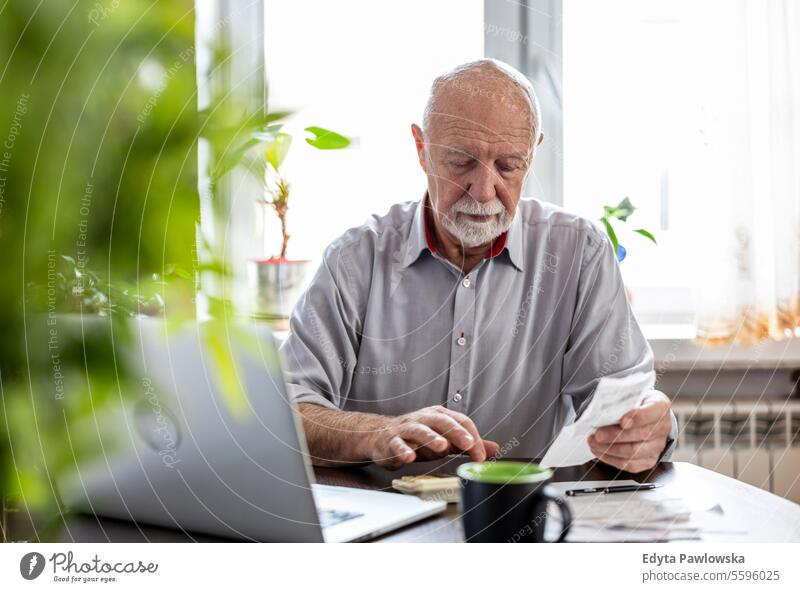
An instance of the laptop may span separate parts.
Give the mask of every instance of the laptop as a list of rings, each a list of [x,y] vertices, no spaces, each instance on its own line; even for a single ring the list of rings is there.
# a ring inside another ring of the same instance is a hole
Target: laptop
[[[134,322],[135,341],[126,348],[138,391],[97,420],[104,437],[102,458],[79,468],[61,486],[63,502],[74,511],[241,540],[287,542],[345,542],[369,539],[444,511],[445,501],[428,501],[403,494],[315,484],[298,416],[288,398],[276,345],[269,329],[247,329],[253,338],[233,345],[234,388],[220,388],[222,373],[211,353],[202,323],[177,331],[161,321],[142,319]],[[230,334],[238,343],[242,328]]]

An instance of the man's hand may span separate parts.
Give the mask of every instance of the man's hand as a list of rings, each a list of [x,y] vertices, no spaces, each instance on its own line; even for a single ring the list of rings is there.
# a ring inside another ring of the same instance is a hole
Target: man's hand
[[[589,446],[598,459],[619,469],[635,473],[650,469],[657,463],[666,445],[667,437],[671,431],[670,402],[669,398],[661,392],[653,390],[646,397],[641,406],[626,413],[620,420],[619,424],[600,428],[588,439]]]
[[[394,469],[417,460],[430,460],[451,454],[463,452],[468,453],[472,460],[480,462],[499,453],[499,445],[492,441],[482,439],[474,423],[465,415],[440,406],[433,406],[395,417],[388,417],[382,427],[373,431],[368,437],[368,457],[377,464],[386,468]]]

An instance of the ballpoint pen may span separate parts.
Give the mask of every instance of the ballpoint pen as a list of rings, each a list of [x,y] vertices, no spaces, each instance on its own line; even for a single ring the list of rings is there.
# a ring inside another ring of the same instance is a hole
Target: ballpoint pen
[[[647,484],[627,485],[585,488],[583,489],[572,489],[565,492],[567,496],[572,496],[590,494],[605,494],[623,492],[630,492],[651,490],[661,486],[660,484],[654,483],[645,483]]]

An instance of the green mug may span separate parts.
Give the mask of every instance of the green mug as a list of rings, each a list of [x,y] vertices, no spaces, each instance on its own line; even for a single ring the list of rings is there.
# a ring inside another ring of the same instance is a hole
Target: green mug
[[[467,542],[547,542],[544,537],[548,503],[553,502],[559,508],[562,520],[562,530],[555,542],[564,542],[573,521],[565,500],[546,486],[552,477],[552,471],[533,463],[510,461],[489,461],[479,463],[468,463],[458,466],[457,473],[461,480],[461,503],[462,521]]]

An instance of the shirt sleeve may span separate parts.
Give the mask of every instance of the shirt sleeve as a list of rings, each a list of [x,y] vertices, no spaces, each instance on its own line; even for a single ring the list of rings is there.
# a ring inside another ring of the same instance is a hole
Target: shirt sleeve
[[[564,358],[562,395],[571,397],[574,410],[577,416],[586,408],[598,383],[603,376],[624,376],[638,372],[646,372],[653,369],[653,352],[639,327],[629,305],[617,260],[610,242],[606,239],[590,233],[587,237],[586,256],[581,267],[577,303],[567,350]],[[659,460],[668,461],[672,456],[678,437],[678,425],[674,413],[669,412],[672,425],[666,446]]]
[[[313,403],[333,409],[341,409],[349,392],[357,359],[361,322],[352,286],[358,283],[355,278],[338,278],[343,273],[353,274],[355,269],[352,265],[342,265],[348,256],[340,250],[329,247],[318,270],[307,289],[295,307],[291,316],[289,333],[281,348],[289,397],[296,403]]]
[[[642,333],[628,303],[619,266],[609,241],[590,233],[587,237],[586,250],[587,255],[581,267],[578,299],[563,367],[562,396],[569,396],[577,416],[588,404],[600,378],[606,376],[622,377],[633,373],[653,370],[653,354],[649,344]],[[678,427],[674,414],[670,412],[672,426],[667,445],[659,460],[670,461],[678,436]]]
[[[586,236],[578,286],[578,295],[563,365],[561,395],[570,397],[572,406],[577,416],[586,407],[601,377],[622,377],[633,373],[653,370],[653,354],[637,323],[629,306],[618,263],[608,240],[596,230],[590,229]]]
[[[670,461],[677,444],[678,434],[678,429],[677,420],[673,412],[670,410],[671,420],[671,430],[667,440],[667,444],[658,461]]]

